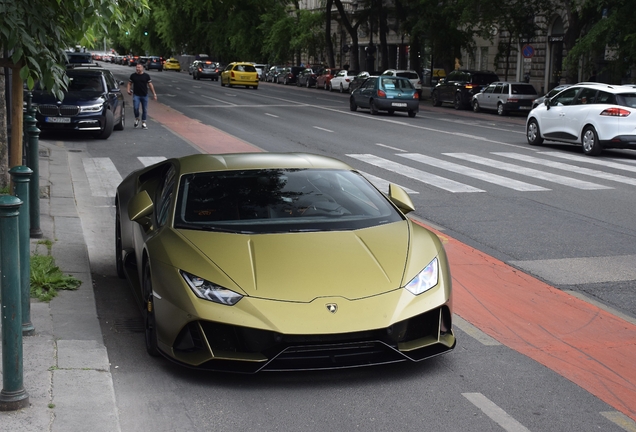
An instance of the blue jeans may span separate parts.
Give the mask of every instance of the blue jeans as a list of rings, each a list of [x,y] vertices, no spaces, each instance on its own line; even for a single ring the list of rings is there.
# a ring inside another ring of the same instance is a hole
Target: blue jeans
[[[142,111],[143,111],[141,120],[145,122],[147,117],[148,96],[141,96],[133,95],[133,106],[135,119],[139,119],[139,107],[141,102]]]

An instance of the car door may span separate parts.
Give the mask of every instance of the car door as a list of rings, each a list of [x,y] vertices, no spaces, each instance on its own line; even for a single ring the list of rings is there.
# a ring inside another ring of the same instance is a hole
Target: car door
[[[576,111],[580,111],[580,105],[575,105],[576,97],[580,90],[579,86],[567,89],[556,96],[549,101],[549,108],[541,112],[540,124],[540,128],[544,137],[560,140],[574,141],[578,139],[579,133],[573,126],[573,121],[577,116]]]
[[[116,124],[120,121],[121,117],[124,98],[119,86],[112,73],[108,72],[103,74],[106,82],[108,95],[109,100]]]
[[[369,108],[370,104],[370,99],[374,94],[376,89],[377,79],[366,79],[361,85],[359,90],[356,94],[356,104],[363,108]]]
[[[478,103],[480,108],[485,109],[490,109],[491,103],[491,99],[496,86],[496,83],[494,83],[490,85],[477,97]]]

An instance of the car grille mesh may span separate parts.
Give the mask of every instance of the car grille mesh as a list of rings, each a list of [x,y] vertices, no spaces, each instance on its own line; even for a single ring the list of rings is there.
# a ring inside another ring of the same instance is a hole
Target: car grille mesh
[[[79,114],[79,107],[71,105],[62,105],[58,107],[57,105],[39,105],[38,110],[40,114],[48,116],[56,116],[60,115],[65,116],[75,116]]]

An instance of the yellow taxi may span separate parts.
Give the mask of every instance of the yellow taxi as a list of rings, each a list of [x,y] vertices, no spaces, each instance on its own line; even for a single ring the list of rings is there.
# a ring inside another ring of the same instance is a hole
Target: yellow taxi
[[[178,60],[174,58],[169,58],[165,63],[163,67],[166,70],[174,70],[178,72],[182,71],[181,70],[181,66]]]
[[[226,86],[231,87],[234,85],[239,85],[256,89],[258,89],[259,78],[258,77],[258,73],[253,63],[241,62],[234,62],[227,65],[221,73],[221,86]]]

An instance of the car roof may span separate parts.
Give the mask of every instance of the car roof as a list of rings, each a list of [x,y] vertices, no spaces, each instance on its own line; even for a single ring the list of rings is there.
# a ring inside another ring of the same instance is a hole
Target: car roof
[[[187,156],[177,159],[180,164],[182,174],[189,173],[216,171],[288,168],[307,169],[311,168],[318,169],[334,169],[353,170],[350,166],[339,160],[324,156],[306,153],[274,153],[265,152],[261,153],[211,154],[200,154]]]

